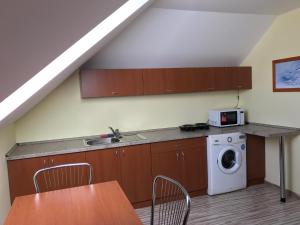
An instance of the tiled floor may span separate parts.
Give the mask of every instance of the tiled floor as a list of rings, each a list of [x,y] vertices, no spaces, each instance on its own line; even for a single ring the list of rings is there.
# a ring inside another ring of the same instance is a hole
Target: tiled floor
[[[280,203],[279,198],[279,188],[267,183],[265,184],[253,186],[243,190],[234,192],[211,197],[209,196],[203,196],[192,198],[192,206],[188,224],[191,225],[203,225],[201,224],[209,225],[232,224],[255,225],[259,224],[264,225],[268,224],[277,225],[281,224],[298,225],[300,224],[300,198],[294,195],[289,195],[286,203]],[[149,224],[150,218],[150,208],[137,209],[137,212],[144,224]]]

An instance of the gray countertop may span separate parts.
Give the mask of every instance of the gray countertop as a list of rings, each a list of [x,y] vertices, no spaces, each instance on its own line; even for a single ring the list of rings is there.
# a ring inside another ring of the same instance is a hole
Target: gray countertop
[[[227,133],[238,132],[266,137],[276,137],[283,136],[300,134],[300,129],[296,128],[277,126],[262,124],[253,123],[242,126],[239,126],[223,128],[210,127],[210,130],[199,130],[191,132],[180,131],[180,128],[169,128],[132,132],[130,133],[138,133],[145,137],[146,139],[135,141],[113,143],[94,146],[86,146],[83,141],[84,137],[71,139],[55,140],[41,142],[22,143],[18,144],[11,149],[6,155],[6,160],[13,160],[37,157],[54,155],[78,152],[90,151],[95,150],[126,146],[149,143],[190,138]]]

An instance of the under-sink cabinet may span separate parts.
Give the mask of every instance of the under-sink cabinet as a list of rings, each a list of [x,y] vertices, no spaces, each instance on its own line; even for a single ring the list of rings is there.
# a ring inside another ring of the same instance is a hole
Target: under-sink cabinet
[[[86,161],[90,163],[93,167],[93,183],[103,182],[108,181],[117,180],[121,186],[128,198],[132,203],[136,203],[146,201],[151,199],[152,182],[151,167],[151,163],[150,144],[140,145],[130,146],[119,148],[115,148],[103,150],[91,151],[86,153]]]

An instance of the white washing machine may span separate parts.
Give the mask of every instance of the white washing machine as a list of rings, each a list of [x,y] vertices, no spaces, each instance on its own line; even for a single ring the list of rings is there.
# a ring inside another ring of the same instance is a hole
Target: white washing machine
[[[242,133],[227,133],[229,134],[211,135],[207,137],[207,155],[208,177],[208,194],[212,195],[229,192],[236,190],[241,189],[246,187],[247,178],[246,173],[246,135]]]

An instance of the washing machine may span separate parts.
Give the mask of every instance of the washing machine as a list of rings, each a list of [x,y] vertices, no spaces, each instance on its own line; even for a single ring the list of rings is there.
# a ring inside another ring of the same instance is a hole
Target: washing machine
[[[247,178],[246,171],[246,135],[242,133],[237,132],[235,133],[229,133],[225,134],[211,135],[207,137],[207,155],[208,177],[208,195],[212,195],[224,193],[233,191],[241,189],[246,187]]]

